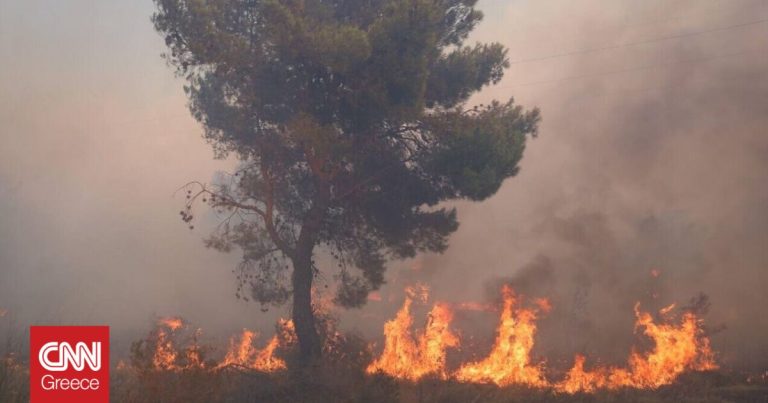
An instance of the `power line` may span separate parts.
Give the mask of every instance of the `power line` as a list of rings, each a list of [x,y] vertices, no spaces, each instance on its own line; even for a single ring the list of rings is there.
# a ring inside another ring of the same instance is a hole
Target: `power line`
[[[592,48],[581,49],[560,53],[518,60],[509,62],[511,65],[520,64],[546,60],[575,55],[584,54],[627,47],[635,46],[677,39],[696,36],[739,28],[768,22],[767,18],[728,26],[714,28],[701,31],[697,31],[650,39]]]

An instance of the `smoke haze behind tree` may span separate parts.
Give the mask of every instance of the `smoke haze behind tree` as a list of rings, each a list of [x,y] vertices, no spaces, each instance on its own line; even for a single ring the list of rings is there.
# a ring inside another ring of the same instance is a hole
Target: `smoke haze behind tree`
[[[501,283],[510,283],[527,297],[549,297],[555,309],[541,321],[537,350],[545,357],[570,361],[576,351],[620,364],[633,344],[632,306],[639,300],[645,309],[656,309],[674,302],[683,305],[703,291],[713,304],[706,319],[711,328],[727,327],[712,338],[724,364],[762,369],[766,366],[768,319],[765,314],[768,270],[768,186],[768,23],[741,24],[768,19],[767,3],[706,1],[639,2],[518,2],[500,7],[480,26],[482,40],[497,34],[502,22],[513,65],[497,88],[490,89],[477,99],[479,103],[511,92],[522,104],[542,107],[541,137],[530,143],[518,179],[508,182],[494,199],[482,205],[463,204],[458,211],[462,225],[444,256],[425,256],[407,278],[432,284],[435,293],[457,301],[475,298],[481,288],[488,298],[497,298]]]

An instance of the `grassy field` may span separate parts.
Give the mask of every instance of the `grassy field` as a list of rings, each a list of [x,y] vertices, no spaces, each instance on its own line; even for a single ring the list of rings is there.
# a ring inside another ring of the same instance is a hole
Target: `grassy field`
[[[569,395],[546,390],[515,387],[500,388],[489,385],[465,384],[434,379],[423,380],[417,383],[401,382],[385,376],[368,376],[359,369],[327,363],[302,371],[291,370],[274,374],[265,374],[234,368],[214,371],[195,369],[176,372],[138,369],[131,366],[111,371],[111,396],[113,402],[355,402],[445,402],[642,402],[768,402],[768,382],[764,379],[748,382],[745,375],[723,372],[695,373],[684,375],[674,384],[653,391],[627,389],[586,394]],[[12,359],[4,359],[0,365],[0,402],[28,402],[28,373],[26,367]]]
[[[768,402],[768,383],[748,383],[743,376],[718,372],[689,374],[680,378],[675,384],[652,391],[630,389],[600,392],[593,394],[569,395],[546,390],[515,387],[501,388],[489,385],[467,384],[431,379],[415,383],[401,382],[385,376],[368,376],[359,371],[329,366],[322,366],[307,370],[268,375],[231,369],[213,373],[193,370],[178,373],[158,372],[139,374],[119,371],[113,376],[112,387],[113,401],[130,402],[233,402],[248,401],[305,402],[543,402]]]
[[[211,346],[192,344],[177,344],[178,363],[185,369],[159,370],[153,363],[156,331],[146,338],[133,344],[129,359],[115,361],[111,370],[110,391],[112,402],[295,402],[303,403],[340,402],[380,403],[389,402],[419,403],[424,402],[456,403],[473,402],[650,402],[755,402],[768,403],[768,374],[751,375],[725,370],[684,374],[673,384],[654,390],[625,389],[573,395],[556,392],[550,389],[535,389],[517,386],[501,388],[491,385],[460,383],[452,380],[424,379],[416,383],[402,381],[383,375],[368,375],[364,370],[373,357],[364,339],[354,336],[341,338],[325,355],[323,360],[309,368],[298,369],[294,348],[286,348],[280,352],[289,369],[268,374],[237,366],[230,366],[217,369],[216,353]],[[21,336],[10,338],[0,345],[0,403],[29,402],[29,374]],[[200,354],[197,366],[183,361],[184,353],[192,348]]]

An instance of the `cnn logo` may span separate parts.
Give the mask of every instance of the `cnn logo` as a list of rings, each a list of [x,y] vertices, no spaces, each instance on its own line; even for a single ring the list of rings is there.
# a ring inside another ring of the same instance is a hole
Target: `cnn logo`
[[[101,367],[101,342],[93,342],[90,349],[82,342],[77,343],[74,349],[68,342],[48,342],[40,349],[39,356],[39,362],[46,370],[54,372],[61,371],[66,371],[71,364],[75,370],[82,371],[87,363],[92,371],[99,371]],[[58,360],[50,360],[51,353],[58,353]]]
[[[30,402],[35,403],[41,402],[64,403],[73,402],[100,403],[109,401],[109,328],[105,326],[32,326],[30,330],[30,357],[37,357],[30,361]]]

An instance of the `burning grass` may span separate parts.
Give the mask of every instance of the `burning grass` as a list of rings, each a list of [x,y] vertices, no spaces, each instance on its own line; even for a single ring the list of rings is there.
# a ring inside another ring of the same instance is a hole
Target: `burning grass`
[[[431,374],[446,380],[447,374],[445,370],[446,348],[458,346],[459,338],[448,328],[452,318],[452,312],[446,304],[435,304],[430,313],[426,327],[423,333],[415,337],[413,333],[413,320],[410,309],[414,298],[414,292],[409,289],[405,302],[395,318],[384,325],[385,342],[382,354],[367,367],[366,371],[370,374],[382,372],[393,377],[412,381],[416,381]],[[421,294],[421,299],[426,300],[426,294]]]
[[[150,332],[147,337],[133,344],[131,356],[131,367],[140,372],[179,372],[187,370],[197,370],[205,372],[221,371],[232,367],[266,373],[287,370],[286,360],[277,356],[278,350],[290,350],[296,343],[296,338],[291,320],[281,320],[277,323],[275,335],[270,338],[262,348],[257,347],[258,333],[245,328],[240,335],[232,338],[229,347],[220,362],[208,357],[213,347],[199,344],[202,329],[190,327],[179,318],[160,318],[155,329]],[[126,368],[124,361],[119,367]]]
[[[635,307],[636,327],[642,330],[645,335],[654,341],[653,350],[643,353],[634,350],[629,357],[627,368],[599,367],[589,370],[584,370],[585,357],[576,355],[574,365],[564,380],[556,385],[557,389],[568,393],[583,392],[592,392],[598,389],[613,389],[628,387],[653,389],[672,383],[682,374],[687,371],[704,371],[717,369],[708,339],[703,333],[700,326],[701,320],[690,312],[684,313],[679,325],[668,323],[656,324],[649,313],[640,311],[638,303]],[[659,312],[662,317],[666,317],[669,322],[673,320],[671,312],[675,306],[671,305]]]
[[[116,402],[236,402],[247,401],[270,402],[363,402],[367,403],[402,402],[406,403],[427,402],[455,403],[478,402],[609,402],[713,402],[764,402],[768,392],[768,382],[748,382],[743,374],[712,371],[682,374],[673,384],[652,389],[621,388],[609,390],[598,390],[592,393],[579,392],[574,394],[562,393],[553,389],[515,385],[500,387],[494,384],[467,383],[427,376],[416,382],[399,380],[383,374],[369,375],[361,368],[324,362],[305,370],[289,370],[268,374],[256,372],[238,371],[203,372],[198,370],[186,370],[178,372],[154,372],[149,379],[137,380],[134,374],[117,372],[112,379],[112,400]]]
[[[358,337],[337,332],[333,321],[321,321],[326,348],[324,359],[307,369],[297,366],[295,338],[289,321],[277,322],[275,334],[262,346],[256,333],[247,330],[232,339],[222,359],[209,358],[214,349],[199,344],[199,330],[185,324],[172,330],[163,320],[143,341],[134,344],[132,364],[119,366],[113,373],[113,401],[137,402],[150,401],[186,402],[243,401],[338,402],[608,402],[640,401],[649,402],[684,402],[763,401],[768,394],[768,378],[716,371],[706,339],[699,332],[699,322],[692,313],[684,313],[678,324],[670,308],[661,313],[664,323],[656,324],[652,316],[636,308],[637,327],[657,345],[645,352],[632,351],[626,368],[584,369],[584,361],[578,361],[562,381],[552,380],[543,362],[533,362],[528,358],[535,339],[536,316],[545,313],[548,305],[539,300],[529,308],[509,289],[504,289],[495,342],[486,358],[451,369],[445,363],[446,350],[458,347],[460,339],[450,328],[451,310],[447,304],[436,303],[428,315],[423,331],[415,329],[411,308],[416,303],[425,303],[427,298],[409,293],[396,317],[385,325],[386,342],[379,357],[372,357],[370,345]],[[583,374],[594,374],[599,381],[580,381],[574,388],[574,373],[578,370]],[[608,384],[615,372],[632,381]],[[157,354],[174,357],[171,361],[155,360]]]
[[[409,292],[403,306],[394,319],[384,325],[385,344],[382,353],[366,370],[370,374],[379,372],[402,380],[417,381],[429,375],[442,379],[451,379],[462,383],[493,384],[499,387],[515,386],[544,389],[566,394],[591,393],[604,389],[613,390],[624,388],[654,389],[673,383],[682,373],[718,369],[707,337],[703,332],[700,319],[692,312],[684,312],[681,320],[677,323],[673,304],[660,310],[657,321],[650,313],[641,311],[638,303],[635,307],[636,328],[653,341],[653,349],[643,352],[634,349],[630,354],[626,368],[610,367],[599,367],[585,370],[586,357],[576,356],[572,367],[562,380],[547,379],[545,362],[533,362],[531,356],[537,329],[536,322],[538,315],[549,311],[552,307],[547,300],[539,299],[530,307],[523,306],[521,296],[517,296],[509,286],[502,288],[503,301],[494,343],[488,355],[480,360],[463,364],[453,372],[447,369],[445,363],[446,349],[459,347],[460,339],[450,330],[451,312],[446,304],[436,303],[433,308],[424,331],[414,336],[411,309],[414,292]],[[426,295],[421,299],[426,302]]]
[[[315,402],[620,402],[627,401],[662,402],[721,402],[725,401],[764,402],[768,394],[768,374],[748,375],[719,370],[700,319],[694,312],[667,307],[653,315],[635,306],[636,331],[653,344],[646,348],[630,350],[626,365],[621,367],[594,366],[590,357],[577,356],[571,369],[560,375],[542,360],[533,360],[530,355],[536,340],[536,320],[552,308],[546,300],[526,300],[508,287],[503,287],[501,306],[433,303],[422,328],[414,319],[414,306],[429,302],[426,288],[409,289],[399,313],[384,325],[385,340],[379,354],[373,354],[377,349],[357,335],[339,333],[336,321],[325,307],[318,314],[320,331],[324,344],[324,358],[309,368],[298,366],[297,342],[291,321],[279,320],[272,335],[246,329],[234,336],[223,351],[202,343],[201,331],[180,318],[160,318],[146,337],[132,344],[130,361],[118,360],[111,377],[111,398],[118,402],[195,402],[266,401]],[[448,365],[447,352],[461,348],[461,337],[451,326],[454,309],[498,313],[495,338],[486,355],[473,361]],[[6,354],[0,365],[0,401],[25,401],[28,397],[26,366],[12,354]]]
[[[516,300],[513,290],[505,285],[502,290],[503,300],[503,306],[497,330],[497,336],[491,351],[485,359],[479,361],[466,364],[459,368],[455,374],[456,379],[463,382],[482,383],[493,383],[500,386],[504,386],[516,384],[537,387],[547,387],[548,383],[543,374],[543,363],[531,363],[530,353],[533,347],[536,328],[537,309],[516,308]],[[545,310],[549,310],[549,303],[542,302],[538,305]]]

